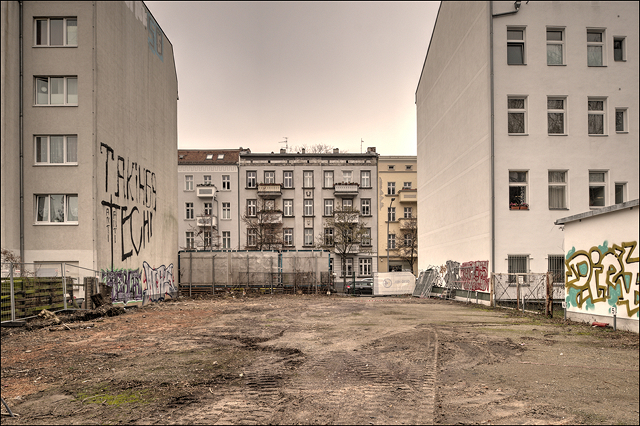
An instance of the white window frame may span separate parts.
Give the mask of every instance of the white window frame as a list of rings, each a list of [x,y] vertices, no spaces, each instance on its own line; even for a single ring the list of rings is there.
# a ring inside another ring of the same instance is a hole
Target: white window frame
[[[289,247],[293,246],[293,228],[283,228],[283,245]]]
[[[363,188],[370,188],[371,186],[371,172],[368,170],[363,170],[362,172],[361,170],[360,182],[360,186]]]
[[[257,245],[257,229],[253,228],[249,228],[248,230],[247,228],[247,244],[245,244],[249,247],[253,247]]]
[[[61,166],[78,165],[77,156],[78,139],[77,135],[34,135],[34,165]],[[51,146],[52,138],[62,138],[62,142],[63,154],[62,152],[63,162],[51,162]],[[39,147],[39,143],[46,146],[46,161],[38,161]],[[69,140],[75,140],[75,148],[69,148]],[[75,155],[75,161],[70,161],[70,155]]]
[[[222,190],[230,190],[231,183],[230,180],[230,175],[222,175]]]
[[[257,186],[257,172],[255,171],[247,171],[246,174],[246,188],[256,188]]]
[[[546,31],[547,55],[547,66],[559,66],[566,65],[565,58],[566,58],[565,49],[565,28],[561,27],[547,27]],[[549,52],[550,47],[555,47],[560,45],[561,53],[561,62],[557,64],[555,63],[549,63],[550,59]],[[560,32],[561,40],[549,40],[549,32],[555,33]]]
[[[267,184],[275,184],[275,171],[264,171],[264,183]]]
[[[286,188],[293,188],[293,171],[284,171],[283,174],[283,187]]]
[[[412,182],[405,182],[403,183],[403,187],[402,189],[406,190],[410,190],[412,187]]]
[[[342,202],[342,207],[343,211],[345,211],[353,209],[353,199],[343,199]]]
[[[293,215],[293,200],[289,199],[285,199],[284,201],[283,199],[283,215],[286,217],[292,217]]]
[[[370,258],[359,258],[359,276],[371,276],[372,274],[372,259]]]
[[[224,155],[225,155],[223,152],[222,154],[218,154],[217,157],[218,160],[222,160],[224,159]]]
[[[303,245],[307,247],[312,246],[313,246],[313,228],[304,228],[304,236]]]
[[[615,62],[626,62],[627,58],[627,54],[626,49],[627,44],[626,37],[624,36],[614,36],[613,39],[613,57]],[[619,59],[616,59],[616,51],[620,50],[621,56]],[[620,43],[620,47],[618,50],[616,47],[616,43],[618,42]]]
[[[627,182],[615,182],[614,191],[614,197],[615,204],[618,204],[627,201]],[[620,195],[620,199],[619,200],[618,195]],[[619,190],[620,187],[620,192]]]
[[[395,182],[387,182],[387,195],[396,195],[396,187]]]
[[[314,207],[313,199],[305,199],[304,201],[304,205],[303,216],[308,217],[310,217],[314,215],[313,213]]]
[[[213,210],[212,205],[214,203],[209,202],[205,202],[204,205],[204,215],[206,216],[210,216],[213,214]]]
[[[191,249],[195,248],[195,233],[192,231],[186,231],[185,236],[185,245],[187,249]]]
[[[396,220],[396,207],[388,207],[388,214],[387,221],[390,222],[395,222]]]
[[[602,170],[589,170],[589,207],[592,209],[598,209],[607,206],[607,200],[608,190],[607,192],[608,171]],[[591,194],[592,188],[601,188],[602,188],[603,197],[602,205],[592,204],[592,199]],[[592,176],[594,177],[599,174],[601,174],[603,179],[602,181],[593,180]]]
[[[247,202],[246,215],[249,217],[256,217],[257,215],[257,200],[255,199],[247,199],[246,202]]]
[[[509,170],[509,188],[508,199],[510,207],[512,202],[511,199],[511,188],[518,187],[524,187],[524,200],[520,199],[518,204],[521,206],[524,204],[529,205],[529,192],[528,188],[529,180],[529,171],[525,170]],[[525,173],[525,181],[515,180],[511,180],[520,175],[512,175],[512,173]],[[522,197],[521,195],[518,197]]]
[[[369,199],[361,199],[361,213],[359,213],[363,216],[371,216],[371,200]]]
[[[333,188],[334,184],[334,172],[332,171],[324,171],[323,175],[324,179],[323,184],[324,182],[324,188]]]
[[[212,179],[211,175],[204,175],[203,178],[203,183],[208,186],[212,184]]]
[[[407,247],[411,247],[412,245],[413,236],[412,233],[408,232],[404,234],[404,246]]]
[[[56,48],[61,47],[77,47],[78,25],[77,26],[78,21],[77,17],[66,17],[62,18],[35,18],[34,21],[33,47],[52,47]],[[52,29],[51,24],[51,20],[62,20],[62,44],[56,45],[51,45],[51,33]],[[46,41],[38,43],[38,22],[47,22],[46,37]],[[75,40],[74,40],[69,31],[73,26],[68,24],[72,21],[76,23],[75,28]]]
[[[396,241],[396,234],[394,233],[389,233],[388,236],[387,246],[389,250],[393,250],[397,248]]]
[[[363,232],[361,240],[361,245],[364,246],[371,246],[371,229],[372,228],[368,227],[363,229]]]
[[[353,259],[351,258],[345,258],[347,259],[342,259],[341,266],[342,266],[341,271],[341,277],[348,276],[346,277],[351,277],[353,274]]]
[[[335,242],[334,237],[334,228],[324,228],[324,232],[323,236],[324,240],[324,245],[329,246],[333,246]]]
[[[589,136],[608,136],[607,115],[607,99],[604,97],[588,97],[588,132]],[[602,133],[591,133],[590,125],[591,117],[602,116]],[[602,102],[602,110],[590,110],[590,102]]]
[[[413,212],[412,207],[404,207],[404,218],[406,219],[410,219],[412,218],[412,214]]]
[[[597,28],[587,28],[586,34],[587,36],[587,63],[588,67],[599,67],[606,66],[606,34],[605,29]],[[601,53],[600,64],[590,64],[590,55],[589,51],[593,48],[596,48],[599,47]],[[601,35],[601,42],[589,41],[589,34],[595,34],[598,33]]]
[[[194,219],[194,203],[192,202],[185,202],[185,218],[186,220],[190,220]]]
[[[563,136],[567,135],[567,96],[547,96],[547,132],[549,136]],[[562,119],[562,132],[551,132],[550,130],[551,116],[552,114],[561,115]],[[562,102],[562,108],[552,107],[550,103],[558,102],[558,101]]]
[[[213,158],[213,154],[207,154],[206,156],[206,160],[212,160]]]
[[[194,176],[192,175],[185,175],[185,191],[193,191],[194,189]]]
[[[342,182],[345,183],[353,183],[353,171],[349,170],[343,170],[342,173],[343,177]]]
[[[507,130],[509,135],[519,136],[528,135],[528,112],[527,114],[528,106],[528,96],[524,95],[509,95],[507,98]],[[523,132],[510,132],[509,125],[509,118],[512,114],[517,115],[523,114]],[[510,107],[509,102],[512,100],[523,100],[523,108]]]
[[[524,27],[507,27],[507,65],[527,65],[526,39],[526,32]],[[514,46],[520,46],[522,53],[522,63],[509,63],[509,48]],[[509,38],[509,31],[521,31],[522,35],[522,39],[517,39]]]
[[[615,111],[615,127],[616,133],[627,133],[629,132],[628,121],[628,108],[616,108]],[[622,117],[622,126],[623,127],[619,128],[618,123],[618,116]]]
[[[334,206],[334,199],[325,199],[324,202],[324,216],[333,216]]]
[[[78,106],[78,76],[34,76],[34,106],[42,107],[43,106],[51,107],[68,106]],[[62,95],[63,99],[62,103],[51,104],[52,79],[62,79],[63,83],[63,91]],[[71,94],[71,96],[75,96],[75,100],[70,98],[69,88],[72,81],[75,81],[76,94]],[[46,102],[42,102],[42,96],[45,91],[47,99]],[[46,89],[42,90],[43,86],[38,83],[46,83]],[[41,93],[37,92],[39,87],[41,88]]]
[[[34,213],[34,223],[37,225],[78,225],[78,194],[35,194]],[[51,197],[62,197],[62,212],[63,216],[61,221],[52,221],[51,202]],[[39,212],[42,205],[42,212],[47,214],[40,215]],[[75,210],[75,215],[71,214],[70,209]],[[75,220],[71,220],[75,217]]]
[[[313,171],[303,171],[303,188],[313,188],[314,183],[313,180],[314,176],[313,175]]]
[[[222,220],[230,220],[231,218],[231,203],[229,202],[222,202]]]
[[[230,231],[222,231],[222,249],[230,249],[231,247],[231,238]]]
[[[548,170],[548,206],[549,210],[564,210],[568,209],[568,170]],[[553,197],[552,193],[555,191],[559,191],[562,190],[562,205],[560,206],[552,205],[552,201]],[[556,179],[561,176],[561,180]]]

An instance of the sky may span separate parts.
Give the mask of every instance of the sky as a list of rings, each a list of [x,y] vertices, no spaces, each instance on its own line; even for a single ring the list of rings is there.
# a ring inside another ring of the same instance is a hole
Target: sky
[[[147,6],[173,46],[178,79],[178,148],[183,149],[222,149],[249,148],[253,152],[277,152],[281,149],[325,144],[344,152],[357,153],[374,146],[380,155],[416,155],[416,117],[415,94],[440,2],[167,2],[145,1]]]

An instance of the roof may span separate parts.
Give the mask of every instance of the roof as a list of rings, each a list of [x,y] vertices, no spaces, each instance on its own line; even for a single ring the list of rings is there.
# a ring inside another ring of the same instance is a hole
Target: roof
[[[202,150],[178,150],[178,165],[193,164],[206,165],[210,164],[217,165],[229,165],[231,164],[238,165],[239,155],[241,151],[249,151],[241,149]]]
[[[608,206],[595,210],[575,215],[570,216],[565,218],[557,219],[555,222],[556,225],[561,225],[579,220],[604,214],[629,208],[638,207],[640,199],[636,199],[630,201]]]

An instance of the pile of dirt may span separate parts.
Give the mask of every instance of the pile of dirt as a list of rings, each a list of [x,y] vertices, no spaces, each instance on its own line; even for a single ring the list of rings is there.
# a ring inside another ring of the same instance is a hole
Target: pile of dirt
[[[99,318],[106,317],[114,317],[126,313],[126,309],[121,306],[114,306],[110,305],[104,305],[92,310],[85,310],[68,313],[60,313],[56,314],[46,310],[41,311],[36,318],[27,319],[24,329],[27,331],[40,329],[56,325],[72,323],[76,322],[89,321]]]

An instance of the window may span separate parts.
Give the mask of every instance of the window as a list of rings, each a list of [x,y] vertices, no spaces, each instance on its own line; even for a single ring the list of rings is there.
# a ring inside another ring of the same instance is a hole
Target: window
[[[388,189],[387,194],[390,195],[394,195],[396,194],[395,187],[395,182],[388,182]]]
[[[604,207],[606,204],[606,172],[602,171],[589,171],[589,207]]]
[[[406,171],[412,170],[412,165],[406,165],[405,169],[408,170]]]
[[[412,186],[412,183],[410,182],[404,182],[403,185],[403,189],[408,190],[410,190]]]
[[[396,234],[388,234],[388,248],[391,249],[396,249]]]
[[[35,136],[35,164],[77,164],[77,136],[50,136]]]
[[[370,258],[360,258],[359,261],[359,275],[362,276],[369,276],[371,275],[372,267],[372,259]]]
[[[205,202],[204,205],[204,215],[209,216],[213,215],[212,214],[212,203],[208,202]]]
[[[203,183],[208,186],[210,186],[212,182],[211,175],[204,175],[203,178]]]
[[[313,200],[311,199],[308,199],[304,200],[304,216],[313,216]]]
[[[361,245],[364,246],[371,246],[371,228],[364,228],[361,240]]]
[[[68,18],[39,18],[35,20],[35,46],[77,46],[77,17],[70,17]]]
[[[231,240],[230,231],[223,231],[222,234],[222,249],[230,249],[231,247]]]
[[[526,134],[527,129],[526,110],[526,97],[508,97],[508,134]]]
[[[72,194],[68,195],[62,194],[50,194],[46,195],[36,195],[36,223],[40,224],[51,223],[78,223],[78,198],[77,194]]]
[[[206,160],[212,160],[213,158],[213,154],[207,154],[206,156]]]
[[[194,206],[192,202],[189,202],[185,203],[185,219],[194,219]]]
[[[349,277],[353,275],[353,259],[351,258],[345,258],[347,259],[342,259],[342,276],[347,276]]]
[[[615,186],[615,203],[617,204],[622,203],[626,201],[626,183],[616,183]]]
[[[348,211],[353,209],[353,200],[351,199],[343,199],[342,203],[343,209],[344,211]]]
[[[313,229],[311,228],[305,228],[304,231],[304,246],[312,246],[313,244]]]
[[[396,211],[394,210],[397,208],[393,207],[389,207],[388,210],[388,221],[391,222],[395,221],[396,219],[396,214],[395,216]]]
[[[327,246],[333,246],[334,244],[334,229],[332,228],[324,228],[324,245]]]
[[[614,37],[613,44],[614,57],[614,61],[626,61],[626,37]]]
[[[529,255],[508,255],[508,263],[509,283],[514,283],[514,284],[518,282],[516,274],[524,274],[528,273]],[[526,283],[526,277],[524,281]]]
[[[517,207],[528,207],[527,201],[528,171],[509,171],[509,202],[510,208]]]
[[[35,77],[35,105],[78,105],[77,77]]]
[[[211,248],[212,246],[212,232],[209,230],[205,230],[203,234],[204,238],[203,239],[204,246],[205,248],[207,247]]]
[[[186,248],[188,249],[192,249],[195,247],[195,243],[194,232],[192,231],[187,231],[186,234]]]
[[[256,246],[257,242],[257,230],[253,228],[249,228],[251,229],[247,229],[247,246],[252,247]]]
[[[364,216],[370,216],[371,214],[371,200],[369,199],[361,199],[361,215]]]
[[[353,182],[352,177],[352,171],[343,171],[343,182],[346,183],[351,183]]]
[[[361,171],[361,175],[360,184],[362,188],[370,188],[371,186],[371,172],[369,171]]]
[[[273,171],[265,171],[264,174],[264,183],[267,184],[274,184],[275,182],[275,172]]]
[[[547,28],[546,34],[547,44],[547,65],[564,65],[564,29],[558,28]]]
[[[412,247],[413,235],[410,233],[405,233],[404,236],[404,243],[405,247]]]
[[[409,219],[412,218],[412,207],[404,207],[404,217],[405,219]]]
[[[223,202],[222,205],[222,219],[224,220],[226,219],[227,220],[231,219],[231,211],[230,202]]]
[[[283,174],[283,184],[284,188],[293,188],[293,172],[291,171],[284,171]]]
[[[324,202],[324,216],[333,216],[334,204],[334,200],[332,199],[325,199]]]
[[[293,200],[287,199],[288,200],[283,200],[283,215],[287,217],[292,217],[293,215]]]
[[[257,175],[256,171],[247,171],[246,177],[247,183],[247,188],[256,188],[257,179]]]
[[[250,217],[254,217],[257,215],[256,204],[256,200],[254,199],[248,199],[247,202],[247,216]]]
[[[334,180],[334,172],[332,171],[325,171],[324,174],[324,187],[327,188],[333,188]]]
[[[193,186],[194,179],[193,175],[185,175],[185,191],[193,191],[194,187]]]
[[[525,48],[524,29],[520,28],[507,28],[507,61],[508,65],[525,65]]]
[[[624,133],[628,132],[627,122],[628,124],[627,115],[627,109],[625,108],[616,108],[616,114],[615,118],[616,132],[620,133]]]
[[[217,157],[218,160],[223,160],[224,158],[224,154],[218,154]]]
[[[549,189],[548,187],[549,203],[549,210],[560,209],[567,209],[567,171],[549,171],[548,175]]]
[[[225,190],[230,190],[230,175],[222,175],[222,189]]]
[[[271,211],[275,210],[275,200],[271,199],[266,199],[268,200],[264,200],[263,209],[265,211]]]
[[[548,271],[552,276],[552,283],[557,285],[558,284],[564,284],[564,255],[548,255]]]
[[[603,66],[604,50],[604,30],[593,30],[589,29],[587,32],[587,44],[588,62],[588,66]]]
[[[293,229],[291,228],[284,228],[283,231],[283,240],[284,246],[293,246]]]
[[[605,117],[606,111],[605,99],[589,98],[588,101],[588,135],[602,135],[606,134],[606,121]]]
[[[562,135],[566,134],[565,114],[566,112],[566,98],[549,97],[547,100],[548,134],[553,135]]]
[[[306,188],[313,188],[313,171],[304,171],[303,174],[303,187]]]

